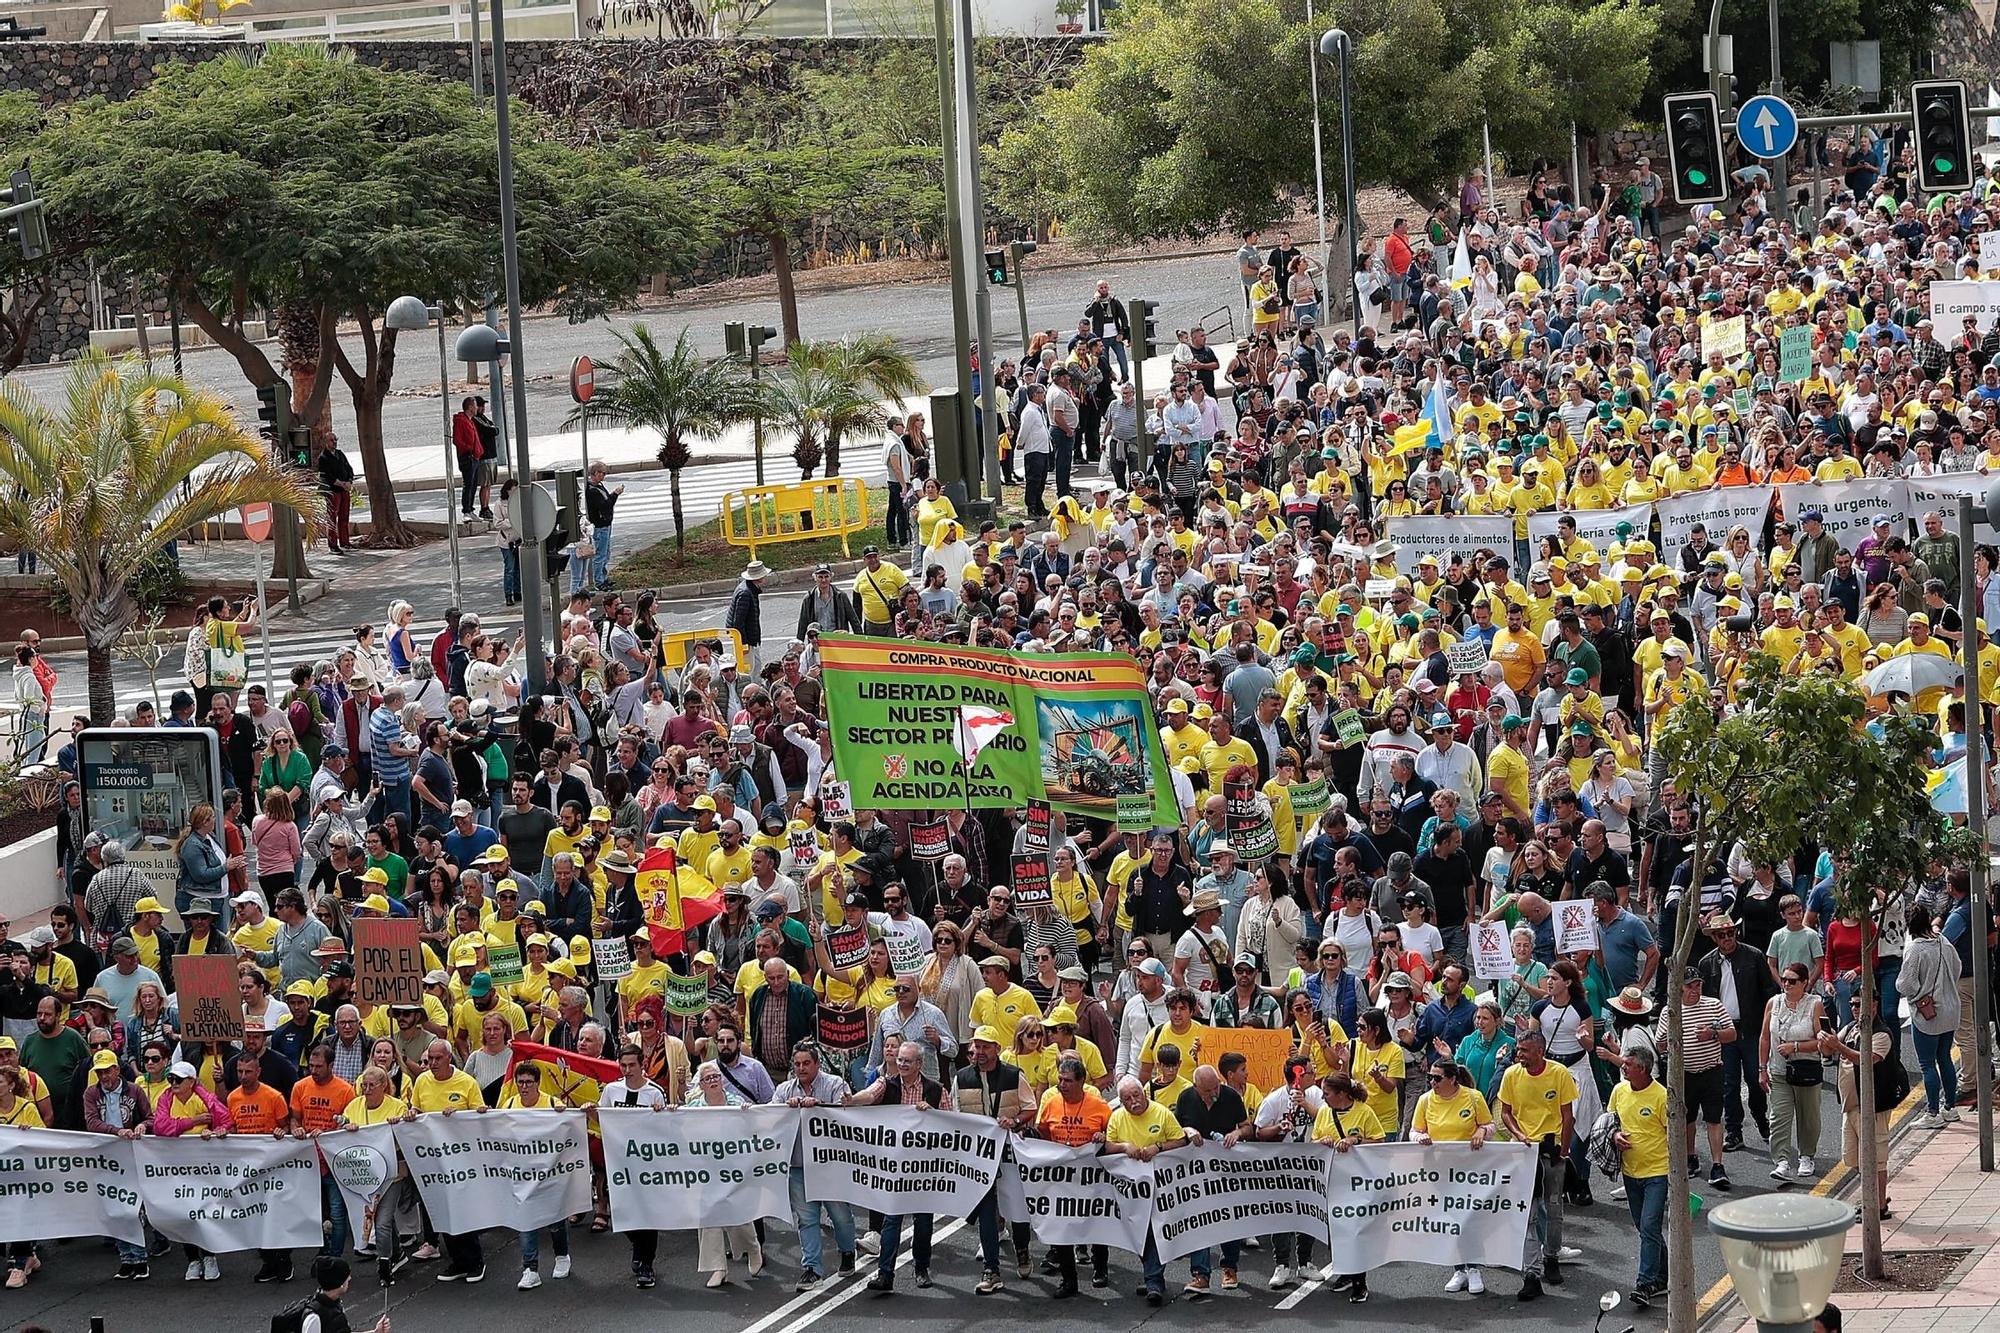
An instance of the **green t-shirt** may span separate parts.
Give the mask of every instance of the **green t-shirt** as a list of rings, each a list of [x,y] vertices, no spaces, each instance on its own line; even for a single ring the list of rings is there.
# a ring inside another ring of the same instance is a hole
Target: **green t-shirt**
[[[371,857],[367,861],[368,868],[381,868],[388,877],[387,896],[396,901],[402,901],[405,897],[409,872],[408,862],[398,854],[388,853],[379,858]]]

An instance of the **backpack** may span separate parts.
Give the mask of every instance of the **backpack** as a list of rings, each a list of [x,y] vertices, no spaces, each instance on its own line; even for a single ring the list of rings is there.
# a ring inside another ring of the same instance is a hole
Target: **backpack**
[[[271,1333],[320,1333],[322,1322],[315,1307],[316,1297],[308,1297],[286,1307],[272,1316],[269,1327]]]

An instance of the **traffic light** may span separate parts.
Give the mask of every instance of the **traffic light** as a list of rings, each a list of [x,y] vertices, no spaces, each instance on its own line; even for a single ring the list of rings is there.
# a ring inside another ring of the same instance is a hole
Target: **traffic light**
[[[38,260],[47,254],[49,243],[43,212],[43,202],[37,197],[31,172],[24,168],[11,174],[8,189],[0,194],[0,217],[6,220],[7,237],[17,243],[24,259]]]
[[[747,348],[744,323],[740,321],[729,321],[724,323],[725,350],[728,355],[740,357],[746,354]]]
[[[1005,250],[996,249],[984,251],[985,276],[988,283],[996,286],[1008,284],[1008,256]]]
[[[1685,205],[1723,203],[1728,197],[1728,183],[1718,104],[1713,91],[1671,94],[1664,101],[1672,185],[1676,202]]]
[[[1014,266],[1017,272],[1022,268],[1021,262],[1023,258],[1036,252],[1038,248],[1037,243],[1031,240],[1018,240],[1010,243],[1009,247],[1012,257]]]
[[[256,388],[258,402],[257,417],[263,423],[259,431],[274,450],[284,447],[291,434],[291,420],[289,387],[283,380]]]
[[[289,428],[286,460],[294,467],[310,470],[313,466],[311,428],[302,424],[295,424]]]
[[[1130,299],[1126,304],[1133,359],[1142,363],[1153,355],[1158,337],[1156,303],[1148,300]]]
[[[1972,141],[1969,124],[1967,91],[1964,83],[1956,80],[1932,80],[1913,83],[1911,90],[1914,111],[1918,190],[1928,193],[1970,190],[1973,180],[1970,162]]]

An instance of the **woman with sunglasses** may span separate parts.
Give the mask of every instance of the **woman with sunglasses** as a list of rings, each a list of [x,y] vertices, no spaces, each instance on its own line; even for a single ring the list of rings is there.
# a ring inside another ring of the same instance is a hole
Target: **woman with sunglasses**
[[[1464,1072],[1453,1059],[1441,1058],[1433,1061],[1426,1077],[1430,1088],[1417,1098],[1411,1120],[1410,1140],[1418,1144],[1465,1143],[1476,1152],[1495,1134],[1495,1122],[1486,1099],[1478,1089],[1466,1085]],[[1483,1275],[1477,1264],[1458,1264],[1444,1289],[1448,1294],[1463,1291],[1476,1295],[1484,1293]]]
[[[1782,1184],[1810,1180],[1817,1173],[1814,1161],[1820,1137],[1823,1071],[1817,1038],[1824,1015],[1823,1000],[1810,986],[1811,971],[1806,964],[1790,963],[1779,969],[1780,993],[1767,1002],[1760,1037],[1760,1078],[1768,1093],[1771,1130],[1769,1144],[1772,1161],[1771,1178]],[[1915,946],[1919,920],[1928,928],[1929,918],[1921,912],[1911,915],[1911,946]],[[1923,1066],[1927,1084],[1932,1085],[1936,1075],[1935,1060]],[[1906,946],[1903,976],[1910,975],[1910,947]],[[1955,977],[1956,955],[1948,959]],[[1956,1001],[1955,981],[1947,985]],[[1919,1057],[1924,1057],[1920,1036]]]

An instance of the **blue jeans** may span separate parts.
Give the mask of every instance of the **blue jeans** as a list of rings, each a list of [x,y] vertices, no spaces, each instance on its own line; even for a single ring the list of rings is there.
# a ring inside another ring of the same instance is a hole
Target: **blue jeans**
[[[503,571],[503,596],[509,600],[519,599],[521,594],[520,549],[510,545],[501,547]]]
[[[1206,1277],[1212,1272],[1212,1253],[1208,1246],[1189,1254],[1190,1271],[1195,1275]],[[1242,1241],[1226,1241],[1221,1243],[1221,1265],[1226,1270],[1237,1269],[1242,1247]]]
[[[603,587],[609,584],[609,571],[612,549],[612,531],[609,526],[593,528],[592,537],[594,552],[591,564],[591,582],[594,587]]]
[[[1125,341],[1121,338],[1113,337],[1104,341],[1106,357],[1117,360],[1118,368],[1118,379],[1123,380],[1130,379],[1130,363]]]
[[[1665,1284],[1664,1221],[1669,1179],[1667,1174],[1642,1179],[1624,1175],[1623,1181],[1627,1194],[1628,1207],[1639,1239],[1637,1282],[1641,1285],[1662,1288]]]
[[[523,1269],[536,1269],[539,1258],[539,1233],[535,1231],[518,1232]],[[565,1220],[556,1223],[548,1228],[552,1247],[557,1257],[566,1257],[569,1252],[569,1223]]]
[[[1159,1256],[1155,1236],[1149,1227],[1142,1255],[1143,1280],[1148,1292],[1164,1293],[1165,1283],[1165,1274],[1164,1265]]]
[[[1749,1090],[1749,1106],[1753,1120],[1767,1116],[1767,1095],[1759,1079],[1758,1045],[1760,1036],[1754,1031],[1722,1046],[1723,1062],[1725,1131],[1732,1135],[1740,1134],[1744,1119],[1743,1085],[1747,1078]],[[1579,1141],[1587,1140],[1588,1130],[1580,1130]]]
[[[790,1198],[799,1238],[802,1268],[825,1276],[821,1263],[823,1251],[821,1230],[822,1217],[831,1224],[838,1251],[843,1255],[855,1253],[856,1239],[852,1207],[848,1203],[809,1201],[805,1193],[803,1168],[795,1163],[789,1179]]]
[[[1931,1112],[1954,1105],[1958,1097],[1959,1075],[1951,1054],[1956,1032],[1950,1029],[1935,1035],[1927,1034],[1912,1026],[1914,1048],[1919,1061],[1926,1094],[1926,1109]]]
[[[121,1264],[131,1264],[142,1265],[150,1262],[146,1245],[131,1243],[115,1239],[114,1245]]]
[[[903,1215],[888,1214],[883,1216],[879,1233],[880,1245],[878,1276],[887,1281],[893,1280],[894,1271],[900,1248]],[[913,1215],[913,1262],[918,1273],[929,1271],[933,1230],[933,1217],[930,1213]]]
[[[323,1210],[329,1224],[328,1236],[319,1253],[324,1256],[340,1258],[345,1256],[351,1237],[349,1222],[343,1198],[335,1181],[330,1174],[321,1174]]]
[[[586,590],[588,582],[590,558],[572,553],[570,557],[570,569],[569,590],[572,594]]]
[[[376,803],[376,809],[372,817],[377,822],[385,820],[389,814],[399,812],[408,817],[412,790],[410,780],[406,778],[396,783],[384,783],[382,792]]]

